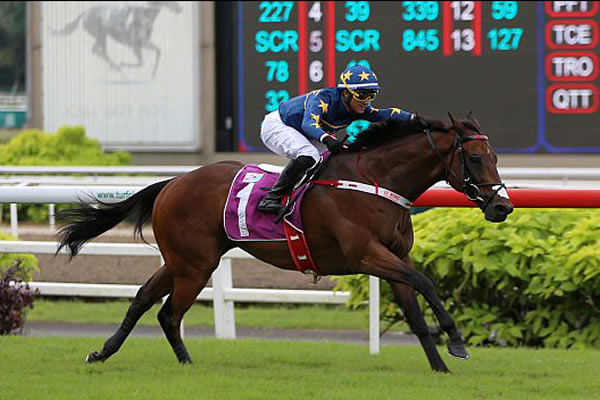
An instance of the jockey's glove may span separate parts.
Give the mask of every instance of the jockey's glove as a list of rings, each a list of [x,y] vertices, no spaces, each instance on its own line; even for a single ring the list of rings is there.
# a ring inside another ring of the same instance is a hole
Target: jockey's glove
[[[326,145],[327,148],[331,153],[333,155],[340,153],[343,149],[343,145],[341,141],[338,140],[332,136],[327,134],[328,135],[323,135],[321,142]]]
[[[444,122],[438,119],[430,118],[419,114],[415,114],[414,121],[418,129],[425,130],[425,129],[438,130],[447,130],[448,128]]]

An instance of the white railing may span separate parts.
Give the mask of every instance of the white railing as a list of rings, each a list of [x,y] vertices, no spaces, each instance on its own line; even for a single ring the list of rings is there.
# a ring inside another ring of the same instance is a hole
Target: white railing
[[[4,175],[9,174],[19,175],[26,174],[84,174],[91,175],[114,174],[148,174],[166,176],[171,176],[180,175],[192,171],[200,166],[110,166],[106,167],[94,166],[0,166],[0,174]],[[498,169],[500,175],[505,181],[512,180],[544,180],[561,181],[566,182],[576,180],[600,180],[600,168],[525,168],[505,167]]]
[[[251,255],[240,249],[234,249],[227,252],[222,258],[218,267],[212,276],[212,287],[204,288],[196,300],[213,302],[215,325],[215,334],[217,338],[236,339],[234,302],[266,303],[327,304],[345,304],[350,296],[350,292],[334,291],[266,289],[244,288],[232,288],[231,259],[253,259]],[[107,297],[134,298],[141,285],[95,284],[44,282],[29,282],[30,288],[39,289],[42,296]],[[145,256],[160,256],[158,249],[144,244],[122,243],[88,243],[80,250],[80,255]],[[0,252],[13,253],[55,254],[58,243],[40,241],[0,241]],[[379,352],[379,279],[371,277],[370,322],[369,334],[370,350],[373,355]],[[68,254],[64,247],[59,254]]]
[[[98,166],[0,166],[0,174],[86,174],[90,175],[101,174],[141,174],[164,175],[180,175],[192,171],[200,166],[104,166],[106,167]]]
[[[95,203],[99,200],[108,203],[121,201],[147,186],[153,183],[171,178],[172,176],[157,177],[89,176],[85,177],[63,176],[30,176],[15,175],[0,177],[0,210],[3,203],[10,203],[11,235],[18,237],[17,203],[44,203],[49,205],[49,223],[50,229],[55,230],[54,203],[76,203],[80,202]],[[568,189],[600,189],[600,169],[571,169],[544,170],[540,169],[526,169],[522,171],[514,169],[507,169],[506,174],[509,178],[503,180],[509,188]],[[190,167],[166,167],[158,172],[174,172],[179,168],[183,170]],[[78,172],[80,167],[64,167],[59,170],[70,168],[70,172]],[[20,167],[28,170],[32,168],[48,168],[50,172],[56,170],[49,167]],[[434,187],[449,187],[445,182],[439,182]],[[96,171],[99,167],[90,167],[89,171]],[[138,171],[137,167],[126,171]],[[104,167],[113,171],[115,167]]]

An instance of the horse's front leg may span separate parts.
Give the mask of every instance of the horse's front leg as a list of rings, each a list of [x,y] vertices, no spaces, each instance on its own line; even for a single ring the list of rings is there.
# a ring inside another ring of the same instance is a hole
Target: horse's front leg
[[[377,276],[391,282],[408,285],[413,289],[422,294],[432,309],[442,329],[448,333],[450,340],[448,344],[449,353],[453,356],[465,359],[469,357],[462,339],[460,331],[456,328],[456,324],[445,309],[439,297],[436,292],[432,281],[424,275],[399,258],[383,245],[380,242],[374,241],[368,245],[365,253],[361,260],[361,273]]]
[[[432,369],[439,372],[450,372],[443,361],[437,349],[433,338],[430,333],[412,287],[406,285],[388,281],[389,283],[395,300],[402,310],[412,331],[416,334],[424,350]]]
[[[144,47],[154,51],[156,55],[155,60],[155,61],[152,73],[152,77],[154,78],[157,71],[158,66],[160,58],[161,58],[161,53],[160,48],[153,43],[152,42],[148,42]]]

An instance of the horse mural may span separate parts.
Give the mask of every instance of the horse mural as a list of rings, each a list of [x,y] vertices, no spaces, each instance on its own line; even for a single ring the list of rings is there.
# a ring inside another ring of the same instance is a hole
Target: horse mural
[[[437,295],[432,281],[414,267],[409,254],[413,244],[413,233],[409,205],[436,182],[445,180],[456,190],[464,193],[481,208],[487,221],[502,222],[514,210],[496,169],[497,156],[478,122],[470,115],[463,121],[452,120],[452,126],[424,132],[392,121],[373,124],[369,128],[365,150],[341,153],[330,158],[310,190],[306,191],[299,207],[307,243],[321,275],[369,274],[387,280],[411,328],[418,337],[433,371],[448,372],[427,326],[415,294],[419,292],[430,305],[441,327],[449,336],[448,348],[451,355],[461,358],[469,358],[460,331]],[[260,174],[245,172],[241,180],[240,173],[254,167],[234,161],[223,161],[201,167],[184,175],[148,186],[125,201],[99,208],[83,205],[64,211],[61,217],[70,222],[60,229],[60,248],[67,245],[73,258],[85,242],[112,228],[128,216],[137,220],[135,232],[140,235],[142,226],[151,219],[155,238],[165,263],[139,290],[117,332],[105,342],[103,349],[89,354],[86,362],[104,361],[119,349],[141,316],[165,295],[169,296],[158,314],[158,320],[176,356],[181,363],[190,363],[191,359],[180,336],[180,322],[216,268],[222,255],[232,248],[239,247],[261,260],[282,269],[297,269],[285,241],[234,241],[227,230],[226,211],[233,196],[249,205],[247,187],[259,184]],[[342,179],[354,181],[355,187],[377,188],[369,194],[335,187],[322,182],[342,182]],[[251,222],[244,216],[239,225],[241,236],[249,236],[244,231]],[[246,186],[236,196],[230,193],[238,183]]]
[[[156,73],[161,54],[160,48],[152,42],[153,27],[156,19],[163,7],[179,14],[183,10],[177,1],[148,1],[146,5],[133,5],[126,3],[118,6],[108,5],[102,5],[94,6],[83,12],[74,20],[58,31],[52,30],[53,34],[65,36],[72,34],[81,22],[82,27],[96,40],[92,47],[92,52],[100,57],[109,64],[111,68],[119,71],[123,68],[138,68],[144,65],[143,50],[146,49],[154,51],[156,55],[152,73],[153,79]],[[109,55],[107,51],[107,37],[109,37],[131,49],[136,57],[137,63],[116,63]]]

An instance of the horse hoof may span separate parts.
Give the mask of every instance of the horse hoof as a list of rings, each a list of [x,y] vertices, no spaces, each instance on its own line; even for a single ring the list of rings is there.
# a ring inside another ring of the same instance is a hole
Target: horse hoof
[[[450,355],[456,358],[461,359],[467,359],[471,357],[468,353],[464,344],[460,343],[461,344],[448,344],[448,350]]]
[[[436,373],[450,373],[450,372],[446,365],[442,362],[439,364],[430,366],[432,367],[432,371]]]
[[[95,351],[86,356],[86,360],[85,358],[86,363],[92,363],[100,361],[104,361],[103,357],[97,352]]]

